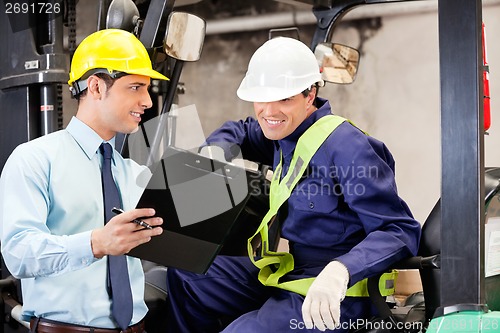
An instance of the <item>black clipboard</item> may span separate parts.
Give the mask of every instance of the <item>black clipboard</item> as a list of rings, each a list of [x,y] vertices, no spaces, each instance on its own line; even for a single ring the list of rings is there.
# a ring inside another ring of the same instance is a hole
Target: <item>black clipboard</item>
[[[229,163],[225,163],[174,147],[167,147],[161,160],[152,167],[152,176],[138,203],[136,208],[155,208],[157,216],[163,217],[163,233],[152,238],[150,242],[140,245],[127,254],[169,267],[174,267],[198,273],[205,273],[221,249],[225,240],[250,197],[250,190],[245,168]]]

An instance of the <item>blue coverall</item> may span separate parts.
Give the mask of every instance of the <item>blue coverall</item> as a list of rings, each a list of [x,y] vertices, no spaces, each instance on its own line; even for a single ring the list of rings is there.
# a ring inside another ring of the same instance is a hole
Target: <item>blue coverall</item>
[[[350,276],[349,287],[365,278],[386,270],[389,266],[402,259],[416,254],[419,245],[421,226],[413,217],[406,203],[398,196],[394,175],[394,159],[383,143],[365,134],[348,122],[344,122],[329,136],[313,157],[304,177],[298,184],[288,200],[287,216],[282,218],[281,236],[289,241],[290,250],[295,260],[295,269],[282,280],[317,276],[326,265],[334,259],[343,263],[348,269]],[[218,256],[205,276],[170,268],[167,279],[169,298],[169,323],[171,332],[219,332],[229,323],[224,332],[287,332],[318,331],[305,329],[302,319],[301,308],[304,296],[272,287],[264,287],[257,279],[258,270],[247,257]],[[272,141],[265,138],[257,121],[249,117],[245,121],[228,122],[209,136],[207,143],[222,146],[228,156],[239,146],[244,158],[277,167],[282,149],[283,169],[282,175],[286,174],[297,140],[317,119],[331,113],[331,108],[327,100],[316,98],[318,109],[310,116],[289,136],[279,141]],[[347,332],[356,327],[359,320],[373,315],[373,309],[368,298],[347,296],[341,304],[341,326],[334,332]]]

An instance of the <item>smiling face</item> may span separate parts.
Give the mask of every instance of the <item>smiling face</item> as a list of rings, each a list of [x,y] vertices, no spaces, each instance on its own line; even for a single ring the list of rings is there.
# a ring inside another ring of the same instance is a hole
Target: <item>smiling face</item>
[[[295,131],[299,125],[313,113],[316,109],[313,104],[316,88],[312,88],[310,92],[306,98],[302,93],[279,101],[271,102],[254,102],[254,109],[256,117],[266,138],[273,140],[280,140],[286,137]]]
[[[83,121],[92,128],[105,140],[109,140],[118,133],[132,133],[138,130],[138,126],[141,119],[141,115],[153,105],[148,90],[150,83],[150,78],[145,76],[137,75],[126,75],[116,80],[109,89],[103,79],[94,75],[88,78],[88,91],[87,95],[81,102],[78,112],[77,117]]]

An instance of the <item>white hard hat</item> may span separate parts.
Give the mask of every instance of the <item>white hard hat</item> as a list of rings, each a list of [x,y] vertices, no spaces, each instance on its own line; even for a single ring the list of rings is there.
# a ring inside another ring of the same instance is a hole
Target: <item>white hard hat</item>
[[[318,83],[322,86],[324,83],[321,77],[319,66],[316,58],[312,51],[303,43],[293,38],[281,37],[276,37],[268,41],[258,48],[250,60],[246,74],[237,91],[238,97],[243,100],[253,102],[267,102],[278,101],[296,95],[309,88],[314,84]]]

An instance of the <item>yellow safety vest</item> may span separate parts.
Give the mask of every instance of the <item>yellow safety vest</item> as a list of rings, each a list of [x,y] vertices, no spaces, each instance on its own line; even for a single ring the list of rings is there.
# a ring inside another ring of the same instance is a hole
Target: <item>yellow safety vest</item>
[[[295,186],[301,178],[314,154],[333,131],[347,119],[334,115],[327,115],[317,121],[299,138],[287,173],[281,181],[282,162],[280,156],[280,162],[276,168],[271,182],[269,199],[270,203],[270,208],[257,230],[248,240],[248,254],[251,260],[260,270],[258,277],[263,285],[276,287],[297,293],[305,296],[315,277],[283,282],[279,282],[280,278],[294,269],[294,259],[291,253],[269,251],[268,236],[268,224],[277,213],[282,204],[289,198]],[[386,296],[394,294],[394,282],[397,275],[397,271],[382,274],[379,283],[379,288],[382,295]],[[358,297],[369,296],[367,288],[367,278],[358,282],[347,290],[346,296],[354,296]],[[253,238],[260,233],[261,239],[261,259],[255,261],[252,244]]]

